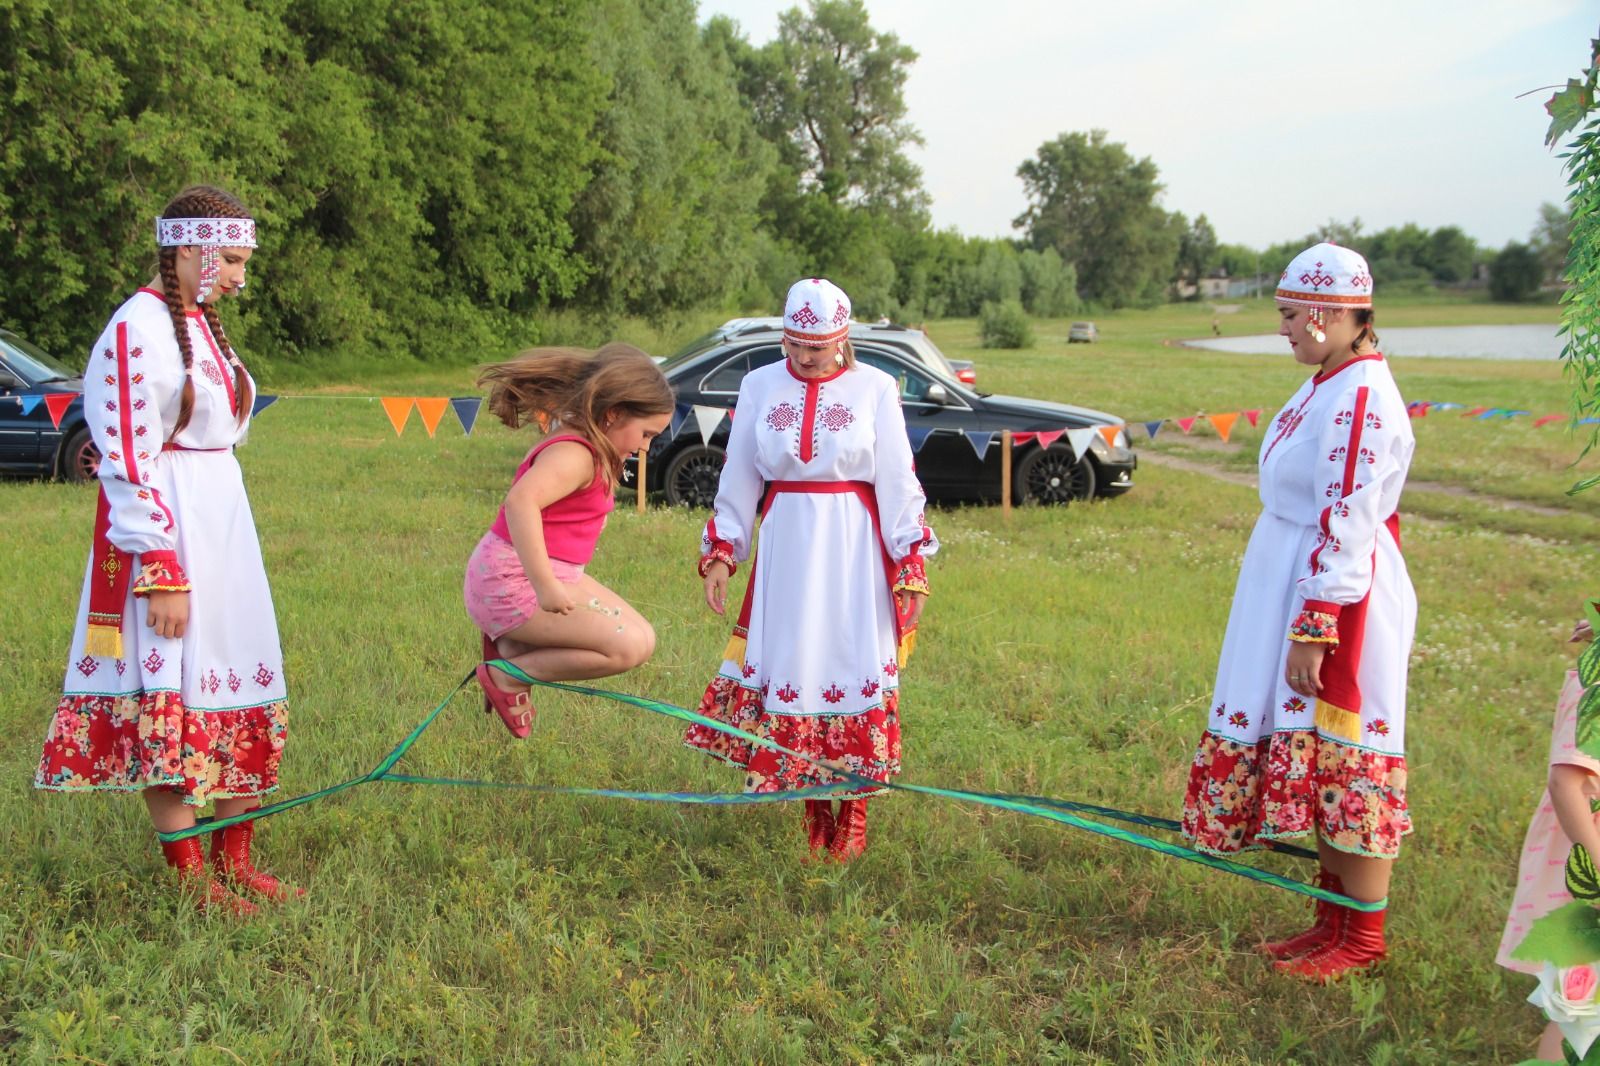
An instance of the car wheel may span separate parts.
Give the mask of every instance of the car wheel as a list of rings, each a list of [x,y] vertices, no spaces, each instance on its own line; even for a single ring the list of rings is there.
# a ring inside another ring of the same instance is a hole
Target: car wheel
[[[97,476],[101,457],[87,426],[80,428],[69,436],[60,454],[58,465],[59,474],[65,480],[75,482],[93,481]]]
[[[1015,503],[1031,502],[1064,505],[1077,500],[1086,500],[1094,496],[1097,475],[1089,458],[1078,459],[1069,445],[1057,443],[1046,449],[1035,448],[1026,454],[1016,468],[1013,492]]]
[[[671,505],[710,509],[714,503],[725,457],[723,448],[712,445],[693,445],[680,452],[669,461],[662,477],[667,500]]]

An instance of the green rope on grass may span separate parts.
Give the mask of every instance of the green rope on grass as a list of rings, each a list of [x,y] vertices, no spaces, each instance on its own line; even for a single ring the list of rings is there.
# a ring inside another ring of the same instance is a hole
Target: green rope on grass
[[[1344,907],[1367,912],[1384,909],[1388,901],[1362,901],[1197,850],[1077,816],[1074,811],[1167,830],[1179,829],[1175,821],[1105,807],[1035,796],[970,791],[874,780],[830,761],[806,755],[685,708],[652,699],[585,686],[538,680],[505,659],[494,659],[488,664],[523,683],[621,703],[685,722],[697,724],[755,746],[762,747],[816,766],[857,788],[904,792],[984,805],[1030,815]],[[157,835],[163,842],[180,840],[276,814],[371,781],[522,790],[543,794],[561,794],[702,805],[727,805],[781,802],[828,797],[846,798],[835,785],[761,794],[654,792],[494,782],[393,773],[394,767],[474,675],[468,673],[369,774],[232,817],[200,820],[191,828]],[[1304,857],[1315,857],[1313,852],[1278,844],[1273,849]]]

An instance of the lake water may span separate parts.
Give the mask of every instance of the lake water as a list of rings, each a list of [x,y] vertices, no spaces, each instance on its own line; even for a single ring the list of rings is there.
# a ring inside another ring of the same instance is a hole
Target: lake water
[[[1387,356],[1553,361],[1559,358],[1562,342],[1553,325],[1497,325],[1453,327],[1379,327],[1380,347]],[[1289,355],[1287,339],[1274,334],[1199,339],[1184,342],[1185,346],[1236,353]]]

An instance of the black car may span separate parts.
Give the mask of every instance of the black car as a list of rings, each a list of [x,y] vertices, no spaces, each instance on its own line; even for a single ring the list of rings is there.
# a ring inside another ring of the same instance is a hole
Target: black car
[[[887,372],[900,382],[902,407],[916,457],[917,473],[930,499],[998,501],[1001,490],[1001,431],[1032,432],[1122,426],[1122,420],[1095,410],[1052,402],[978,393],[934,372],[923,357],[908,350],[903,328],[859,327],[850,334],[858,361]],[[731,421],[723,417],[708,441],[702,442],[693,407],[732,409],[743,377],[752,370],[784,358],[777,329],[724,335],[719,331],[699,340],[661,364],[679,402],[670,430],[652,443],[647,460],[647,490],[662,491],[670,503],[708,508],[714,501]],[[1137,461],[1123,429],[1109,443],[1096,431],[1083,458],[1077,457],[1064,436],[1042,449],[1032,440],[1013,450],[1013,502],[1060,503],[1119,494],[1131,488]]]
[[[83,377],[9,331],[0,328],[0,474],[60,478],[78,481],[94,479],[101,458],[88,430],[82,397]],[[71,395],[57,426],[45,397]]]

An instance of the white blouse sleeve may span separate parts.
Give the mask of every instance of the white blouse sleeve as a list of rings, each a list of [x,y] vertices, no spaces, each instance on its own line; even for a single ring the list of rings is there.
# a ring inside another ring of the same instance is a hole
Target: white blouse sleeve
[[[181,401],[183,374],[181,364],[174,364],[165,346],[149,342],[131,322],[118,320],[101,336],[85,373],[84,405],[88,426],[102,457],[97,473],[111,509],[108,538],[115,547],[131,554],[172,553],[178,543],[174,514],[162,496],[159,463],[168,423],[175,422]]]
[[[875,488],[882,539],[890,557],[899,564],[914,556],[931,556],[938,551],[938,540],[925,522],[926,498],[915,473],[913,457],[897,392],[890,382],[879,394],[875,417]]]
[[[764,481],[756,466],[755,420],[759,417],[759,401],[750,394],[750,377],[747,376],[740,388],[733,415],[726,455],[712,512],[703,532],[701,541],[702,573],[707,562],[713,556],[721,557],[730,564],[748,559],[751,550],[755,521]]]
[[[1316,488],[1323,505],[1318,517],[1319,535],[1306,563],[1306,574],[1297,584],[1306,611],[1338,616],[1343,606],[1361,601],[1371,588],[1376,540],[1384,523],[1394,514],[1406,476],[1410,454],[1392,405],[1379,404],[1379,395],[1367,384],[1348,389],[1319,429]]]

